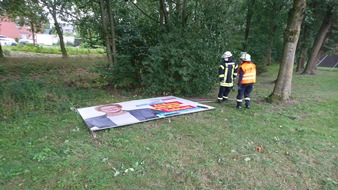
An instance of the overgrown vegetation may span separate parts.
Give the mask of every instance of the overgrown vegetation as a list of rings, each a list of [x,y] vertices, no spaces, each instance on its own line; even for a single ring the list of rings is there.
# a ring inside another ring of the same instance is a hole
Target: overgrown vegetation
[[[111,102],[118,102],[141,98],[147,98],[151,96],[130,91],[118,91],[101,89],[97,74],[90,72],[102,59],[86,57],[66,60],[59,58],[38,58],[30,59],[8,58],[6,63],[0,63],[0,112],[0,184],[2,189],[226,189],[322,189],[333,190],[338,188],[338,130],[336,126],[338,122],[336,107],[338,103],[336,96],[338,90],[337,81],[338,69],[332,71],[320,68],[316,76],[293,75],[293,101],[286,105],[274,105],[264,102],[265,98],[271,91],[277,75],[278,65],[269,67],[267,72],[260,75],[252,95],[252,110],[235,110],[235,100],[223,104],[209,103],[215,110],[164,119],[118,128],[96,132],[94,138],[81,118],[73,109]],[[204,98],[215,100],[217,95],[217,85],[214,90]],[[234,100],[236,93],[232,92],[229,97]]]
[[[219,66],[219,62],[213,60],[212,51],[205,49],[203,51],[204,43],[189,43],[190,39],[182,37],[182,39],[175,39],[174,37],[165,39],[162,43],[157,46],[150,48],[150,56],[143,62],[144,66],[143,75],[143,82],[148,88],[147,89],[149,93],[157,94],[161,94],[192,95],[204,95],[208,93],[217,80],[215,73]]]
[[[53,54],[61,54],[60,48],[55,46],[48,46],[34,45],[28,44],[26,45],[11,46],[3,47],[3,48],[8,51],[30,52],[34,53]],[[67,50],[68,54],[73,55],[77,55],[100,54],[104,54],[104,50],[103,48],[91,49],[87,48],[83,48],[67,46]]]

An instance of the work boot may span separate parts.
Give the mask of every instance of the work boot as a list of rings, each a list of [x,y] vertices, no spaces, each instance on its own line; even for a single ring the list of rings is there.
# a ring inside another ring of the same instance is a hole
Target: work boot
[[[237,103],[236,108],[241,109],[242,107],[242,102],[237,101]]]
[[[248,109],[250,109],[250,102],[251,101],[247,100],[245,102],[245,107]]]

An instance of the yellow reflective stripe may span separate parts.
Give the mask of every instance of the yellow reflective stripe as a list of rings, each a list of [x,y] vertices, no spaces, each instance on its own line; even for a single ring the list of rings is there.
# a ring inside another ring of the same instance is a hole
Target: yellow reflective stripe
[[[244,100],[250,100],[250,98],[246,97],[248,98],[244,98]]]
[[[223,69],[224,69],[224,66],[222,65],[219,66]]]
[[[225,74],[220,74],[219,76],[220,78],[225,76],[223,75]]]
[[[242,102],[244,100],[240,99],[237,99],[237,102]]]
[[[226,87],[232,87],[233,85],[233,83],[224,83],[220,82],[220,85]]]
[[[234,73],[234,67],[233,68],[232,66],[231,73]],[[233,75],[229,76],[231,77],[231,81],[233,81]]]

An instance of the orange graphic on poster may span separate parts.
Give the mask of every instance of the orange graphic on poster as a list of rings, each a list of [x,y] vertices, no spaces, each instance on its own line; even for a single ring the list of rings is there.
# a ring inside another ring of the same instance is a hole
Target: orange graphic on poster
[[[155,109],[158,110],[160,110],[164,112],[170,112],[184,110],[194,108],[196,107],[189,105],[182,105],[182,103],[177,101],[174,102],[169,102],[157,104],[153,104],[149,106],[151,106]]]

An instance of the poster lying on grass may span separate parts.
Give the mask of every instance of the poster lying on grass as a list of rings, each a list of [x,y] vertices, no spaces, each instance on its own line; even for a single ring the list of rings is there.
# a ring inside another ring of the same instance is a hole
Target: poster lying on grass
[[[180,98],[173,96],[164,96],[166,97],[161,97],[137,100],[115,103],[111,103],[89,107],[81,108],[76,109],[80,115],[91,131],[101,130],[116,127],[124,126],[147,121],[157,119],[164,118],[177,115],[185,114],[214,109],[213,107],[196,102]]]

